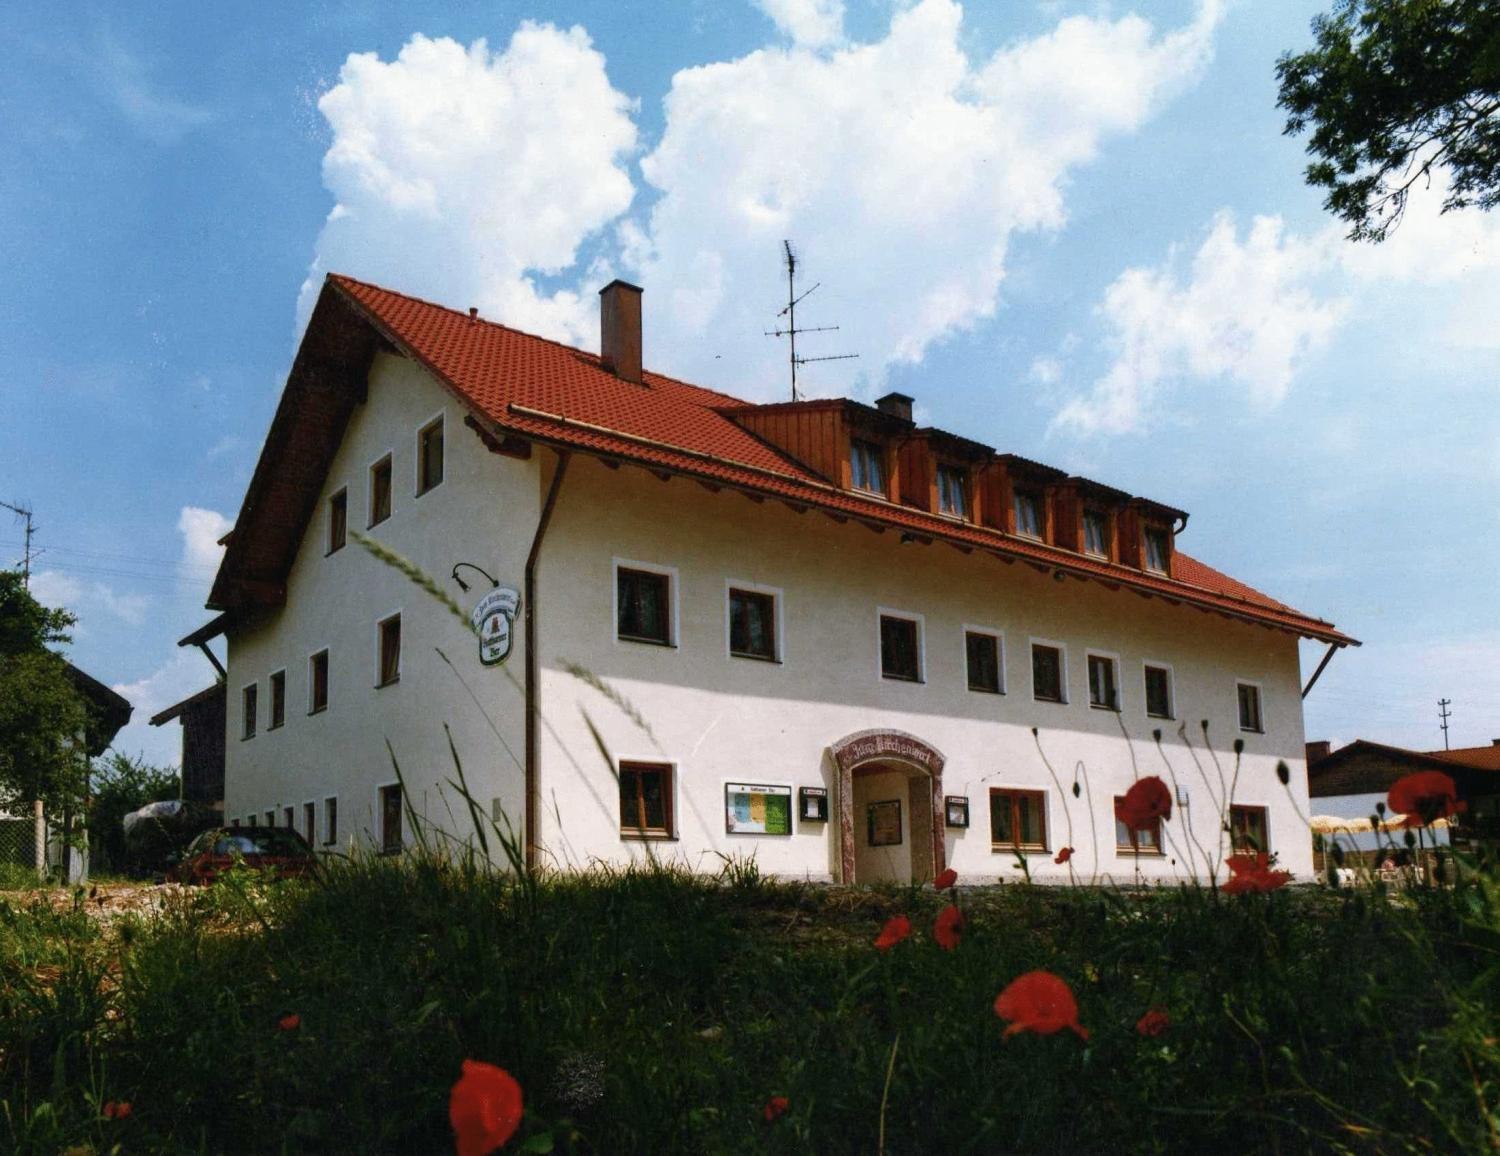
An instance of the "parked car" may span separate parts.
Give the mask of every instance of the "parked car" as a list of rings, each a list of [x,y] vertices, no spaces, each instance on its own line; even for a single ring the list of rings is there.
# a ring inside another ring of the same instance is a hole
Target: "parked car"
[[[305,877],[317,869],[316,857],[304,838],[293,829],[255,826],[230,828],[220,827],[203,832],[189,844],[168,872],[168,879],[189,884],[210,884],[222,873],[237,865],[256,870],[271,870],[283,877]]]

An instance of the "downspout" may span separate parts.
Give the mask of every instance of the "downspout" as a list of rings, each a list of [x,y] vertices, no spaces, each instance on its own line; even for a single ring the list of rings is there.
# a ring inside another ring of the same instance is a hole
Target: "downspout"
[[[538,773],[539,763],[538,751],[540,715],[536,604],[536,571],[542,545],[571,456],[571,451],[559,448],[557,466],[547,492],[527,559],[524,574],[525,694],[524,836],[525,844],[525,862],[528,872],[536,866],[538,843],[536,836],[539,795]]]

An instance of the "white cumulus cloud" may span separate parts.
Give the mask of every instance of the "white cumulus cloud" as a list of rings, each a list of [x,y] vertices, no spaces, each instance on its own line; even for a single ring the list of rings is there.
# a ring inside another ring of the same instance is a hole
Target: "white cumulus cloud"
[[[201,580],[205,574],[211,576],[218,568],[224,548],[217,543],[234,525],[229,519],[216,511],[186,505],[180,511],[178,529],[182,537],[182,562],[185,576]]]
[[[120,592],[110,585],[102,582],[85,582],[59,570],[40,570],[32,576],[30,590],[38,602],[50,608],[64,608],[74,614],[79,621],[69,632],[75,640],[84,636],[93,627],[98,625],[100,616],[115,618],[134,626],[142,625],[152,601],[145,595]]]
[[[842,0],[754,0],[755,5],[776,24],[779,29],[796,43],[811,48],[823,46],[842,39],[844,7]]]

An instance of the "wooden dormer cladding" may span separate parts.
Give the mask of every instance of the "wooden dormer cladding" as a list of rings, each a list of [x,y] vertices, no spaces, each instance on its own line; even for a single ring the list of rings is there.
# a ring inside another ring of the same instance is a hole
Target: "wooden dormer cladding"
[[[822,400],[739,407],[722,411],[738,424],[832,483],[848,487],[848,467],[849,424],[845,413],[846,403],[840,399]]]
[[[1003,472],[1003,528],[1006,532],[1023,536],[1032,536],[1023,529],[1017,519],[1018,498],[1024,496],[1035,499],[1039,524],[1036,538],[1049,543],[1055,541],[1057,517],[1056,513],[1057,501],[1053,489],[1068,478],[1064,471],[1012,454],[1005,454],[995,459],[995,463]]]
[[[1175,534],[1179,521],[1185,525],[1188,516],[1185,512],[1140,498],[1132,498],[1121,511],[1117,536],[1120,563],[1138,569],[1158,572],[1171,576],[1174,568]],[[1164,564],[1158,567],[1151,566],[1147,534],[1159,535]]]
[[[1127,493],[1082,477],[1073,477],[1058,485],[1059,493],[1066,493],[1065,530],[1060,531],[1058,544],[1077,552],[1116,561],[1121,557],[1119,544],[1121,513],[1132,498]],[[1097,517],[1102,524],[1103,550],[1091,549],[1087,521],[1091,516]]]

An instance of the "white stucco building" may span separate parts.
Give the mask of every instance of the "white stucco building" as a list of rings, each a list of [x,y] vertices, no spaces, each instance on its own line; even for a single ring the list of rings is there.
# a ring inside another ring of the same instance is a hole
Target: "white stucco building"
[[[470,830],[470,815],[452,788],[455,749],[472,794],[518,829],[534,862],[565,869],[658,856],[712,872],[728,857],[753,857],[763,872],[853,882],[930,877],[949,864],[971,881],[1016,877],[1021,853],[1035,878],[1202,875],[1224,849],[1219,830],[1238,740],[1244,741],[1232,818],[1303,878],[1311,873],[1298,637],[1350,644],[1338,630],[1231,580],[1176,549],[1186,514],[911,421],[910,399],[892,394],[873,407],[842,399],[756,406],[641,370],[641,291],[617,281],[602,291],[602,357],[349,279],[331,276],[322,290],[209,600],[222,614],[194,639],[222,632],[228,639],[227,817],[297,826],[317,844],[399,846],[404,838],[393,753],[414,809],[450,832]],[[495,581],[503,588],[483,622],[498,662],[486,666],[470,628],[402,571],[352,541],[355,530],[412,563],[469,610]],[[1160,831],[1133,839],[1116,825],[1112,807],[1138,774],[1174,782],[1179,805]]]

